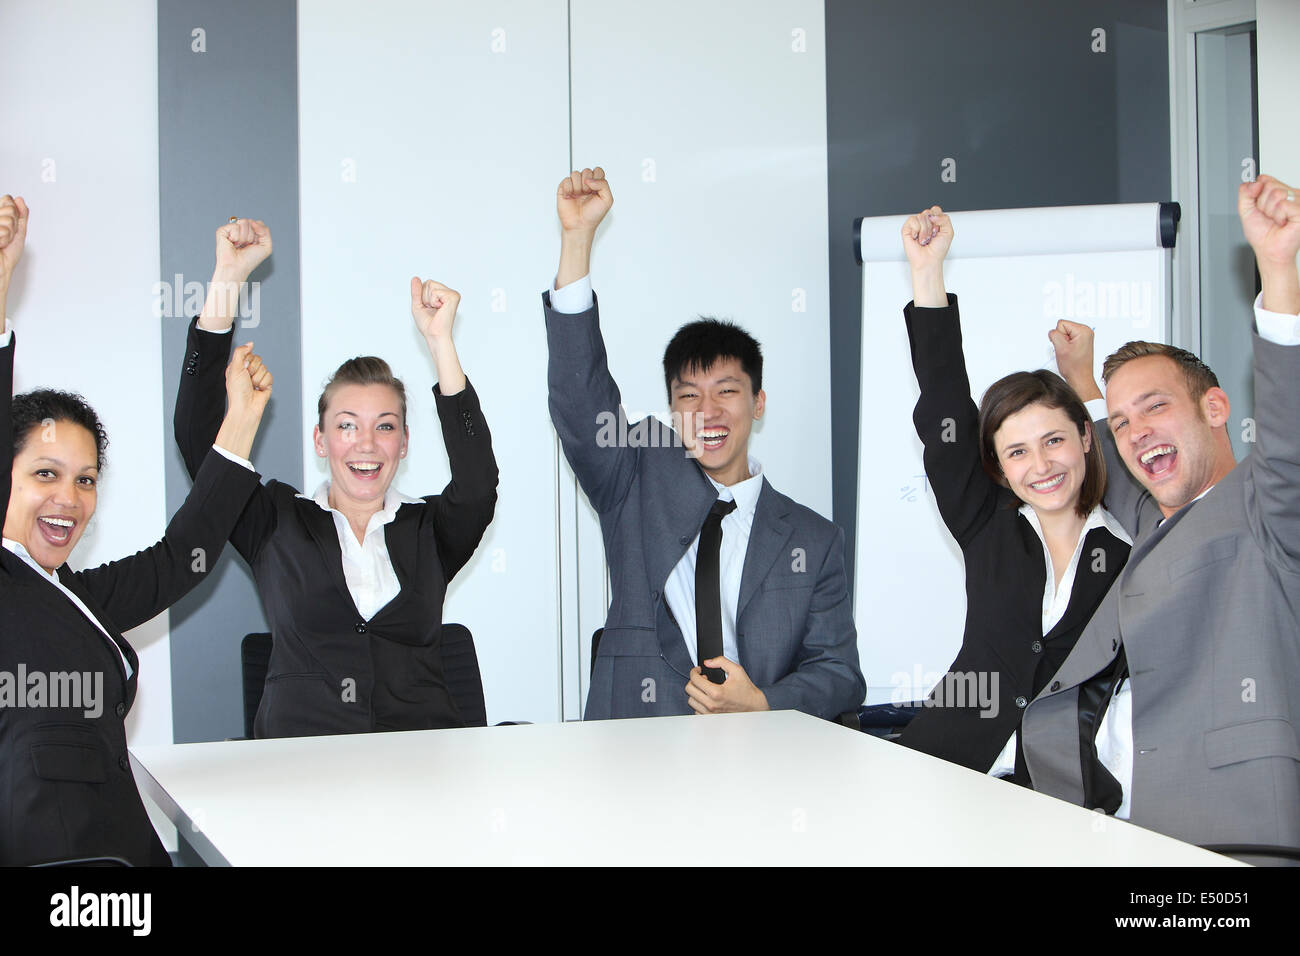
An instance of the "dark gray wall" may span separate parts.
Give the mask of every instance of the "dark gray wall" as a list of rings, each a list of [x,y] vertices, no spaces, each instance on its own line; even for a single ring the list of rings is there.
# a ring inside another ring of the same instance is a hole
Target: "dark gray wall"
[[[253,465],[264,475],[298,483],[303,473],[300,328],[297,61],[297,5],[293,0],[228,0],[219,4],[197,0],[161,0],[158,6],[161,279],[207,283],[214,265],[214,231],[232,215],[265,220],[273,232],[273,257],[250,277],[261,286],[256,328],[235,326],[235,343],[253,340],[275,376],[274,397],[253,452]],[[205,582],[170,611],[174,740],[179,743],[219,739],[243,734],[239,642],[245,633],[267,629],[261,606],[245,563],[228,547]],[[167,459],[166,481],[168,514],[178,509],[191,485],[173,441],[171,421],[189,317],[183,314],[164,319],[163,354]],[[204,30],[205,52],[195,52],[194,30]]]
[[[937,202],[948,211],[1169,200],[1170,167],[1166,0],[1065,0],[1032,4],[1017,0],[874,0],[826,0],[833,475],[834,520],[846,531],[850,581],[853,577],[857,510],[872,503],[857,501],[858,437],[861,380],[861,274],[852,254],[852,224],[855,217],[910,213]],[[956,182],[941,182],[941,162],[956,159]],[[1092,31],[1105,30],[1106,53],[1092,53]]]

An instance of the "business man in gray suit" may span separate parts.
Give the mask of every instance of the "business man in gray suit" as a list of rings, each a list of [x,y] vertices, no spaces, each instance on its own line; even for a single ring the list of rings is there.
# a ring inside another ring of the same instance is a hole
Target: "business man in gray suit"
[[[608,367],[589,275],[590,253],[596,229],[614,201],[603,171],[598,166],[565,177],[556,194],[562,232],[561,256],[554,289],[543,295],[549,350],[550,413],[570,464],[600,519],[611,578],[612,600],[595,663],[585,714],[587,719],[793,709],[828,718],[857,708],[865,696],[845,575],[842,532],[828,520],[774,490],[748,452],[751,425],[763,415],[762,360],[757,341],[731,324],[708,320],[685,325],[669,344],[664,364],[674,429],[650,417],[629,426]]]
[[[1023,720],[1024,752],[1034,788],[1069,801],[1127,816],[1131,822],[1195,844],[1236,848],[1227,852],[1261,861],[1271,858],[1267,848],[1300,848],[1300,419],[1300,283],[1296,259],[1300,244],[1300,208],[1293,190],[1269,176],[1240,187],[1239,214],[1263,283],[1255,307],[1254,351],[1256,419],[1240,422],[1241,435],[1255,446],[1239,465],[1230,449],[1228,400],[1211,371],[1189,352],[1149,343],[1129,343],[1105,362],[1107,428],[1098,420],[1112,478],[1105,503],[1135,539],[1129,562],[1051,683],[1029,706]],[[1052,335],[1062,373],[1085,399],[1101,397],[1092,376],[1091,331],[1063,322]]]

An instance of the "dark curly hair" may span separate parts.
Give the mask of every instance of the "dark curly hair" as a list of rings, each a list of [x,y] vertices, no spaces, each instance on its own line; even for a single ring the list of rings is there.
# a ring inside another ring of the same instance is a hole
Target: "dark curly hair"
[[[12,453],[16,457],[25,447],[31,432],[50,423],[68,422],[82,426],[95,438],[97,457],[97,468],[102,472],[105,465],[105,453],[108,443],[106,432],[94,409],[79,394],[51,389],[36,389],[13,397],[11,401],[11,414],[13,441]]]

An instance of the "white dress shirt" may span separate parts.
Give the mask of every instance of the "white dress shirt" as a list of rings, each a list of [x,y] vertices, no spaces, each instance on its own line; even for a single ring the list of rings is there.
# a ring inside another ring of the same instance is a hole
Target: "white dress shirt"
[[[1106,711],[1095,739],[1100,760],[1121,785],[1123,796],[1121,806],[1114,816],[1128,820],[1131,806],[1133,762],[1132,706],[1130,680],[1126,678],[1120,682]],[[1300,346],[1300,316],[1272,312],[1262,309],[1262,292],[1254,302],[1255,323],[1260,337],[1275,344],[1287,346]],[[1105,417],[1104,400],[1094,400],[1088,403],[1090,418]],[[1193,499],[1198,501],[1211,491],[1213,486]],[[1100,403],[1100,415],[1095,410]]]
[[[340,545],[344,575],[348,590],[361,617],[368,621],[400,592],[401,586],[395,573],[387,547],[384,526],[393,521],[402,503],[423,504],[422,499],[405,495],[391,486],[386,490],[383,508],[370,517],[362,542],[358,541],[346,516],[329,505],[330,482],[326,481],[320,485],[313,496],[297,495],[302,498],[313,501],[326,512],[332,514]]]
[[[1093,507],[1080,531],[1073,554],[1057,587],[1052,557],[1036,512],[1029,504],[1022,504],[1018,512],[1025,517],[1041,540],[1046,567],[1046,578],[1041,611],[1041,630],[1044,637],[1059,623],[1069,605],[1087,533],[1096,528],[1104,527],[1113,535],[1131,546],[1132,540],[1113,516],[1100,505]],[[1014,773],[1017,741],[1017,733],[1013,732],[988,772],[992,776],[1005,776]]]
[[[747,460],[751,477],[731,486],[723,486],[706,475],[717,490],[719,500],[735,500],[736,508],[721,520],[722,538],[719,553],[719,581],[724,657],[743,665],[738,650],[736,634],[736,616],[743,570],[753,519],[762,485],[761,465],[752,457]],[[698,532],[689,548],[670,573],[664,589],[665,598],[680,628],[691,660],[698,664],[695,594],[695,574],[700,536]]]

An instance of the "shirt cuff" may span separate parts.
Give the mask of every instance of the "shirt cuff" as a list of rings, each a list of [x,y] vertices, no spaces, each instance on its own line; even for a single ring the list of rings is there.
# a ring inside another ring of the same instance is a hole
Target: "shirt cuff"
[[[226,450],[215,444],[212,448],[224,457],[233,462],[241,465],[251,471],[255,471],[251,462]]]
[[[12,339],[12,328],[7,323],[7,317],[3,327],[3,334],[0,334],[0,348],[6,348],[9,346]]]
[[[1099,398],[1085,401],[1085,408],[1090,420],[1094,422],[1107,419],[1108,415],[1106,402],[1104,398]]]
[[[554,312],[565,314],[577,314],[590,310],[594,303],[591,279],[589,273],[563,287],[550,292],[551,307]]]
[[[213,330],[204,328],[198,325],[198,318],[196,315],[195,320],[195,329],[198,331],[210,334],[223,335],[231,333],[234,327],[234,323],[232,322],[231,326],[226,329]]]
[[[1262,293],[1259,294],[1254,303],[1255,322],[1259,335],[1266,340],[1278,345],[1291,346],[1300,345],[1300,316],[1269,311],[1262,308]]]

